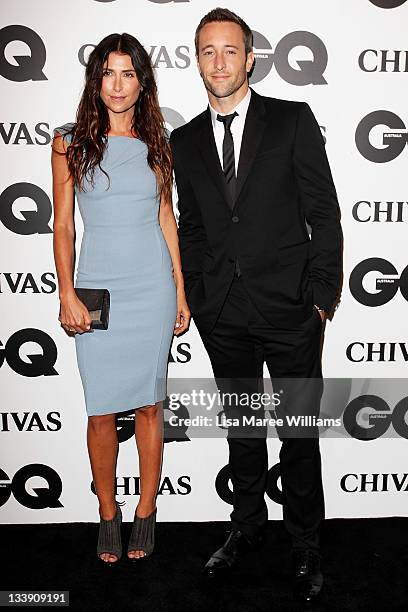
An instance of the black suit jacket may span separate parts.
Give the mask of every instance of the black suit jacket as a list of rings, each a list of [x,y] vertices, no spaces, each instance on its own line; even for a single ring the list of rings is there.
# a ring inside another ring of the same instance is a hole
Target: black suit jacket
[[[173,131],[170,138],[174,159],[175,175],[178,193],[180,251],[187,298],[192,314],[201,331],[209,333],[215,324],[233,277],[236,257],[239,261],[243,281],[260,312],[273,326],[284,327],[300,324],[310,316],[314,303],[330,313],[338,296],[342,273],[342,236],[339,207],[320,129],[308,104],[263,97],[252,91],[244,129],[238,168],[235,201],[231,203],[215,144],[209,108],[187,124]],[[312,229],[311,240],[307,229],[306,220]]]

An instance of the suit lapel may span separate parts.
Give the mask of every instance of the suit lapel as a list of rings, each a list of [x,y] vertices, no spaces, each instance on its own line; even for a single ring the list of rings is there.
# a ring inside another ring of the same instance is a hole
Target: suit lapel
[[[258,151],[259,146],[263,137],[266,123],[264,103],[261,96],[252,90],[251,99],[246,118],[241,147],[238,169],[237,181],[234,204],[231,199],[220,162],[215,142],[209,107],[204,114],[201,128],[198,131],[198,146],[209,174],[215,183],[229,210],[237,203],[240,194],[249,174]]]
[[[213,179],[225,202],[230,211],[231,205],[230,197],[216,147],[211,120],[210,110],[208,108],[206,113],[205,113],[202,127],[198,134],[198,145],[205,164],[208,170],[209,176]]]
[[[238,167],[237,184],[235,198],[235,204],[237,201],[241,191],[246,181],[258,151],[259,146],[263,137],[266,123],[264,104],[261,97],[251,89],[251,100],[248,108],[242,140]]]

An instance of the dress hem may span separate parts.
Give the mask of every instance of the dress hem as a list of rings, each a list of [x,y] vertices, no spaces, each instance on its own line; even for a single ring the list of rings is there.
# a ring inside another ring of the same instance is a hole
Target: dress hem
[[[142,408],[147,405],[152,405],[165,400],[166,396],[162,398],[156,399],[151,402],[150,395],[149,399],[143,399],[145,398],[135,400],[136,405],[132,405],[131,407],[127,407],[113,410],[110,408],[103,409],[100,411],[91,413],[87,411],[87,416],[100,416],[110,414],[115,414],[123,412],[127,412],[131,410],[136,409]]]

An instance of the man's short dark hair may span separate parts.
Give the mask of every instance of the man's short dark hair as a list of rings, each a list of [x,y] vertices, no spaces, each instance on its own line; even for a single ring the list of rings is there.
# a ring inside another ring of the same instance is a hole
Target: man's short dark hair
[[[196,55],[199,56],[199,35],[203,27],[209,23],[218,22],[231,22],[239,25],[243,33],[246,56],[253,49],[253,35],[251,30],[244,20],[236,14],[228,9],[217,7],[204,16],[201,20],[195,32],[195,43]]]

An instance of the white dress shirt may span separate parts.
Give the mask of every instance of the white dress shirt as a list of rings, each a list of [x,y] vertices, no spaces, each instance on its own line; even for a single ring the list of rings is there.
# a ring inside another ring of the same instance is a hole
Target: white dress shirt
[[[217,120],[217,115],[231,114],[237,112],[238,114],[231,123],[231,130],[234,146],[235,169],[237,177],[239,159],[243,134],[245,123],[247,113],[251,97],[251,90],[248,88],[248,92],[238,105],[228,113],[220,113],[213,109],[213,107],[209,104],[215,141],[220,161],[221,167],[223,169],[223,155],[224,125],[223,123]]]

